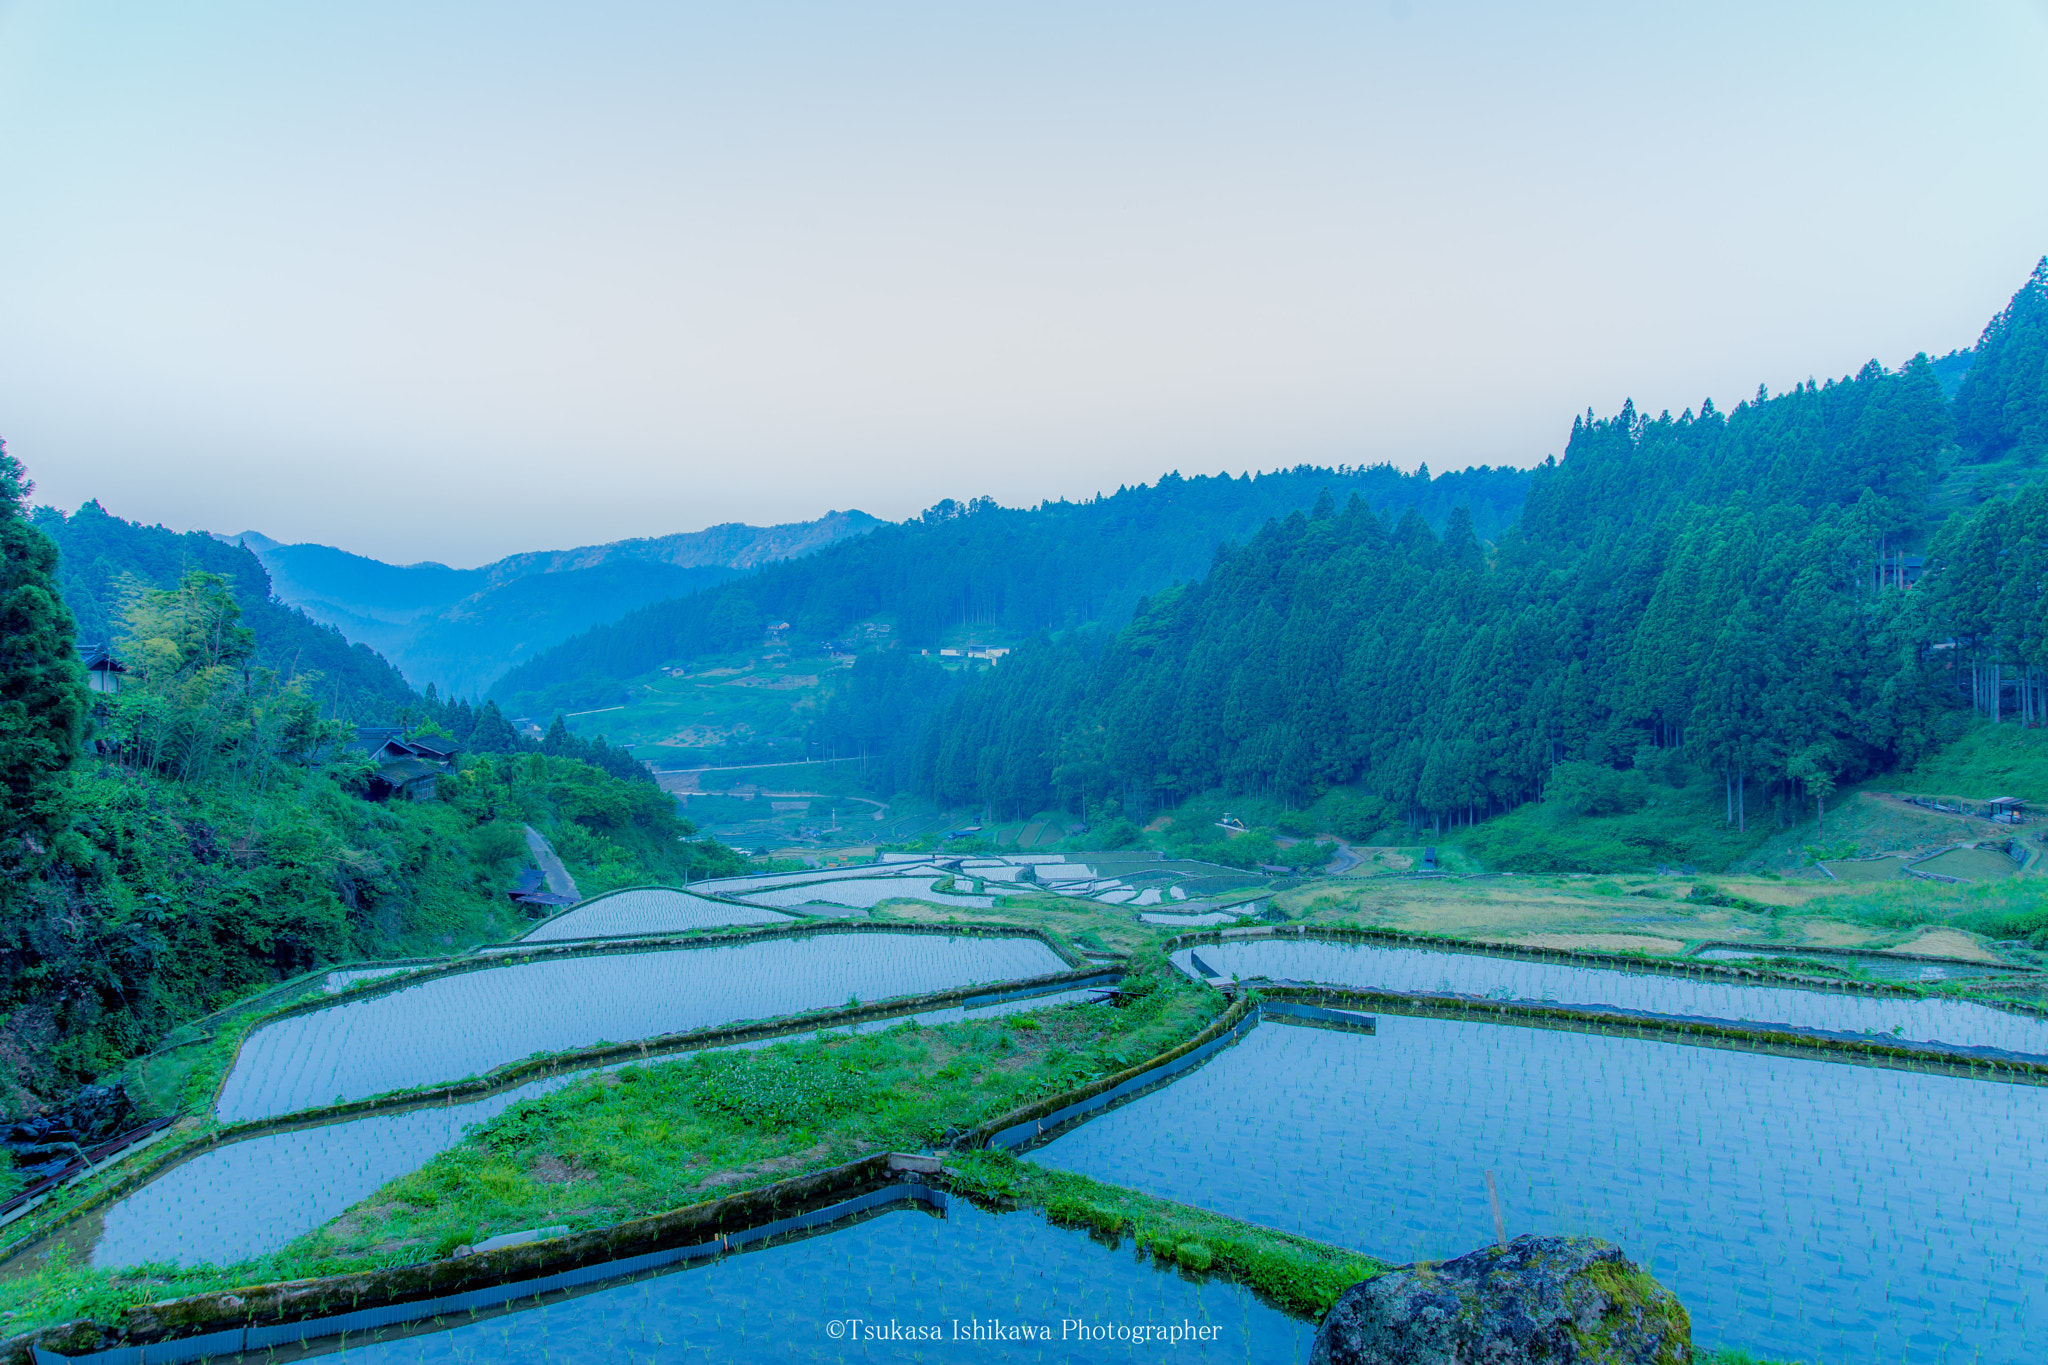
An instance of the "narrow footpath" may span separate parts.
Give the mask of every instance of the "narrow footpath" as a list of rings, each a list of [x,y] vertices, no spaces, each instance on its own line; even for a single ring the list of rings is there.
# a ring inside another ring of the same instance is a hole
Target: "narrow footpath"
[[[530,825],[524,827],[527,845],[537,865],[543,873],[548,891],[581,900],[581,895],[573,878],[545,838]]]

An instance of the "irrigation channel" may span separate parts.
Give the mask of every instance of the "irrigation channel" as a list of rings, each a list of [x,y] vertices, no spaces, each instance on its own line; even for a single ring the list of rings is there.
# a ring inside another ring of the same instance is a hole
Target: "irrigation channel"
[[[2035,1153],[2048,1123],[2048,1022],[2027,1012],[1907,993],[1750,983],[1713,965],[1682,971],[1559,963],[1516,954],[1281,935],[1187,935],[1169,947],[1192,980],[1264,985],[1268,1002],[1195,1054],[984,1137],[1053,1167],[1397,1262],[1462,1254],[1493,1238],[1485,1175],[1497,1179],[1509,1232],[1595,1234],[1619,1243],[1687,1303],[1701,1348],[1736,1347],[1783,1360],[2018,1365],[2048,1333],[2048,1192]],[[1123,1358],[1157,1349],[1061,1341],[1064,1321],[1212,1324],[1216,1336],[1175,1349],[1188,1359],[1305,1360],[1313,1329],[1222,1279],[1172,1271],[1029,1212],[995,1215],[947,1194],[939,1172],[768,1228],[743,1254],[737,1236],[456,1298],[315,1324],[226,1331],[207,1348],[218,1356],[334,1333],[304,1346],[365,1360],[906,1358],[904,1342],[867,1340],[844,1324],[1044,1324],[1052,1341],[1004,1344],[1007,1360]],[[872,929],[757,936],[694,946],[589,945],[463,970],[369,980],[339,1000],[272,1019],[251,1033],[219,1096],[221,1118],[265,1116],[472,1074],[530,1054],[784,1015],[799,1034],[807,1016],[845,1001],[955,990],[960,999],[857,1021],[862,1029],[1040,1008],[1090,997],[1081,983],[965,991],[1077,968],[1022,930],[922,934]],[[464,1127],[592,1070],[582,1066],[450,1103],[278,1127],[174,1165],[66,1234],[96,1265],[233,1260],[282,1246],[458,1141]],[[658,898],[585,917],[629,935],[695,908]],[[118,1365],[199,1358],[194,1340],[85,1356]],[[943,1338],[916,1346],[923,1359],[985,1358],[989,1344]],[[1377,1027],[1302,1000],[1327,987],[1326,1004],[1369,999]]]

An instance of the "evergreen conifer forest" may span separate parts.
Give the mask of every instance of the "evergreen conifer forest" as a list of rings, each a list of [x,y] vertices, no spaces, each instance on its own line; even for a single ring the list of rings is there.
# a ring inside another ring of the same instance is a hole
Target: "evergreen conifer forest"
[[[1564,456],[1536,468],[1518,522],[1483,540],[1464,508],[1453,508],[1439,534],[1412,511],[1392,520],[1352,497],[1273,519],[1242,543],[1219,546],[1206,575],[1147,596],[1115,633],[1049,633],[956,689],[865,658],[823,724],[837,741],[896,751],[906,785],[941,802],[1011,812],[1116,800],[1134,816],[1216,788],[1303,806],[1341,785],[1385,803],[1390,823],[1441,833],[1552,795],[1587,812],[1642,804],[1641,783],[1712,783],[1728,825],[1815,811],[1838,786],[1917,762],[1975,713],[2030,725],[2048,718],[2048,489],[2038,484],[1939,516],[1935,492],[1985,467],[2037,471],[2048,454],[2048,260],[1986,329],[1952,403],[1926,356],[1743,401],[1733,409],[1575,417]]]

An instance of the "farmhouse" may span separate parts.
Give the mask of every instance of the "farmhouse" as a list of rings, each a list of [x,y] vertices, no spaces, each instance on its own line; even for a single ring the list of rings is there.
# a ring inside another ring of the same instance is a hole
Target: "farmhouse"
[[[79,658],[87,676],[88,688],[94,693],[112,693],[118,690],[120,677],[127,674],[129,670],[113,656],[108,645],[104,644],[78,645]]]
[[[395,794],[417,801],[436,799],[437,777],[452,770],[459,751],[454,744],[441,737],[404,738],[403,727],[379,726],[357,726],[354,747],[365,753],[378,770],[371,780],[368,795],[372,801],[383,801]]]

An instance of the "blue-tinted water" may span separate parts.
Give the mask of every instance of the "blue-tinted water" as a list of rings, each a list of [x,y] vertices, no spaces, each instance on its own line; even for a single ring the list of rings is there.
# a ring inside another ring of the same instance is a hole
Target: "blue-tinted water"
[[[1850,994],[1825,990],[1748,985],[1707,979],[1441,951],[1296,939],[1250,939],[1203,945],[1173,954],[1174,962],[1188,972],[1193,953],[1225,978],[1288,980],[1412,994],[1456,995],[1693,1018],[1772,1024],[1831,1034],[1999,1051],[2048,1060],[2048,1019],[1958,1001]]]
[[[1381,1016],[1376,1037],[1267,1024],[1175,1084],[1099,1117],[1034,1153],[1036,1161],[1400,1261],[1457,1255],[1493,1240],[1484,1173],[1497,1175],[1509,1232],[1596,1234],[1617,1242],[1687,1303],[1698,1344],[1808,1361],[2012,1365],[2038,1359],[2048,1331],[2048,1183],[2038,1153],[2048,1122],[2048,1090],[1691,1046],[1506,1026]]]
[[[96,1267],[116,1267],[158,1262],[223,1264],[272,1252],[338,1216],[388,1182],[410,1173],[459,1142],[467,1126],[483,1123],[522,1099],[544,1094],[594,1073],[582,1070],[543,1079],[466,1103],[354,1119],[234,1141],[180,1164],[109,1207],[89,1260]],[[881,1032],[913,1022],[925,1026],[993,1018],[1093,1000],[1101,986],[973,1006],[952,1006],[827,1030],[833,1034]],[[812,1032],[730,1045],[733,1049],[752,1049],[821,1036]]]
[[[1158,1269],[1128,1246],[1112,1251],[1079,1232],[1052,1227],[1032,1213],[987,1214],[955,1199],[945,1218],[903,1210],[812,1238],[446,1330],[345,1350],[338,1359],[372,1365],[558,1362],[913,1361],[1036,1362],[1162,1360],[1209,1362],[1295,1362],[1306,1358],[1315,1330],[1261,1303],[1243,1288],[1218,1280],[1201,1283]],[[1166,1346],[1062,1339],[1067,1319],[1103,1325],[1214,1327],[1215,1340]],[[956,1329],[976,1321],[1045,1329],[1050,1342],[952,1340]],[[936,1328],[942,1339],[917,1341],[862,1340],[858,1325]]]
[[[174,1167],[109,1207],[90,1259],[97,1268],[160,1262],[224,1264],[272,1252],[337,1216],[390,1181],[414,1171],[460,1140],[465,1126],[485,1122],[518,1101],[543,1094],[590,1073],[580,1072],[547,1078],[469,1103],[367,1117],[231,1142]]]
[[[667,888],[635,888],[596,898],[557,915],[522,936],[521,942],[535,943],[598,939],[645,934],[679,933],[697,929],[736,925],[783,924],[791,917],[751,906],[737,905]]]
[[[873,934],[815,936],[504,965],[430,980],[376,998],[349,1002],[264,1025],[246,1040],[218,1101],[217,1113],[225,1123],[277,1115],[406,1088],[454,1081],[535,1054],[808,1012],[860,1000],[876,1000],[1060,972],[1068,965],[1037,938]]]
[[[939,878],[892,876],[838,880],[822,883],[791,886],[758,892],[732,892],[754,905],[794,909],[818,905],[870,909],[886,900],[904,898],[959,908],[990,908],[995,903],[990,895],[962,895],[934,890]]]

